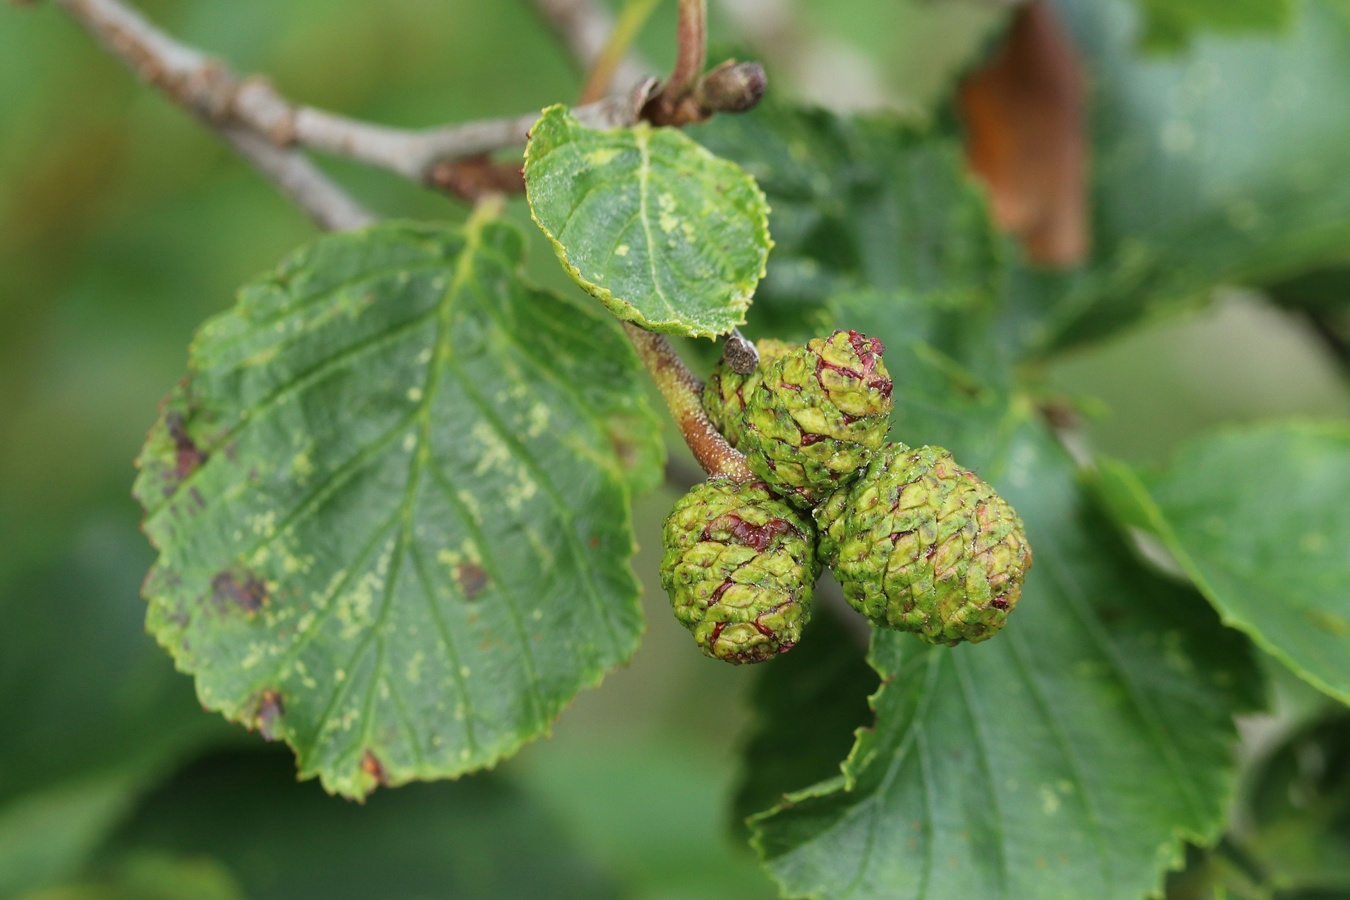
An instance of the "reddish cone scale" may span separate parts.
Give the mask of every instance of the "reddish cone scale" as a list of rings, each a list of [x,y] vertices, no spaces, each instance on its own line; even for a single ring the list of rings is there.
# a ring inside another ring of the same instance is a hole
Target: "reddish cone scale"
[[[809,616],[811,593],[820,569],[815,553],[816,533],[812,522],[777,497],[763,484],[740,485],[725,479],[714,479],[696,486],[676,504],[664,526],[661,583],[669,594],[676,617],[691,630],[704,654],[735,664],[761,662],[794,647]]]

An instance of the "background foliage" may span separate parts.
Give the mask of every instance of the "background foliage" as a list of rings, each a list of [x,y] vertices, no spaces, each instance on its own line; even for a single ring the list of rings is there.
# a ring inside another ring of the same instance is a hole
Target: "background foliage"
[[[779,793],[834,776],[858,719],[842,715],[795,764],[773,749],[802,744],[756,724],[752,691],[772,710],[788,692],[814,702],[783,662],[782,686],[700,659],[669,615],[655,576],[659,523],[674,495],[666,488],[645,496],[635,511],[648,631],[632,663],[577,700],[544,740],[485,777],[378,793],[361,809],[290,779],[291,758],[200,711],[190,684],[144,633],[140,582],[152,559],[128,491],[133,459],[166,389],[182,374],[193,330],[232,304],[236,288],[314,235],[310,225],[194,123],[134,82],[50,7],[0,14],[0,422],[0,897],[370,896],[374,886],[415,896],[550,896],[769,897],[775,892],[741,841],[727,798],[742,777],[740,814],[766,809]],[[1210,22],[1203,2],[1160,20],[1161,3],[1061,3],[1097,70],[1097,248],[1085,274],[1046,279],[980,234],[907,268],[886,252],[886,204],[934,205],[961,221],[960,192],[931,179],[937,198],[906,195],[916,173],[943,172],[956,150],[928,143],[896,162],[872,145],[899,132],[895,124],[775,121],[775,108],[691,132],[762,179],[778,245],[751,329],[806,327],[813,297],[877,290],[916,327],[887,340],[913,384],[939,390],[956,370],[991,387],[899,423],[991,466],[1011,452],[1055,491],[1023,499],[1045,573],[1084,539],[1160,601],[1182,595],[1195,615],[1208,614],[1193,592],[1143,569],[1058,453],[1033,429],[972,433],[1015,377],[1041,401],[1096,396],[1084,437],[1119,462],[1099,489],[1122,519],[1154,533],[1194,570],[1224,572],[1224,555],[1251,555],[1241,533],[1230,547],[1186,518],[1188,468],[1214,455],[1235,472],[1272,461],[1236,440],[1205,446],[1205,429],[1273,416],[1350,418],[1345,372],[1297,309],[1350,303],[1346,136],[1350,10],[1342,0],[1308,0],[1268,22]],[[534,109],[574,96],[579,78],[525,3],[332,0],[287,3],[158,0],[142,7],[176,34],[273,78],[287,94],[376,121],[415,126]],[[1212,886],[1347,889],[1346,724],[1340,709],[1275,667],[1276,713],[1243,726],[1242,828],[1214,855],[1193,854],[1176,896],[1202,896]],[[879,92],[916,122],[928,115],[961,63],[989,41],[994,15],[966,4],[813,1],[798,5],[803,24],[872,75]],[[375,172],[332,166],[372,205],[420,218],[462,220],[463,208]],[[914,669],[976,698],[992,654],[928,659],[883,639],[872,658],[889,673]],[[1067,659],[1053,648],[1081,646],[1028,599],[1026,630],[1002,650],[1029,671],[1042,652],[1083,673],[1113,653]],[[753,825],[778,877],[793,885],[811,832],[789,817]],[[1217,834],[1217,810],[1164,813],[1141,808],[1136,857],[1174,846],[1167,822],[1185,821],[1185,835]],[[845,72],[791,66],[785,53],[770,80],[782,100],[793,83],[848,106],[857,99]],[[1331,454],[1325,492],[1335,489],[1344,428],[1296,427],[1289,455]],[[527,229],[529,272],[539,283],[574,292],[519,203],[510,215]],[[1309,564],[1333,566],[1346,535],[1343,518],[1310,524]],[[937,287],[948,310],[967,318],[1013,311],[998,345],[933,313]],[[1234,623],[1251,622],[1245,598],[1212,574],[1200,586]],[[664,69],[674,9],[665,3],[644,35],[644,51]],[[1162,743],[1160,753],[1223,757],[1228,727],[1220,715],[1199,747]],[[855,699],[876,683],[855,657],[827,662]],[[887,774],[859,753],[849,765],[860,785],[913,776],[902,756]],[[876,701],[879,713],[924,703],[913,678]],[[801,143],[813,148],[794,169],[752,156]],[[1033,677],[1025,694],[1038,704],[1102,702],[1101,697],[1037,694]],[[1088,809],[1091,799],[1036,795],[1034,808]],[[1304,570],[1291,576],[1310,597],[1338,589]],[[1008,847],[1009,871],[1036,863],[1038,847]],[[1247,707],[1259,699],[1241,683],[1213,686]],[[1102,855],[1092,877],[1144,891],[1112,870]],[[1194,438],[1173,468],[1139,474]],[[998,721],[957,723],[987,741]],[[748,777],[737,774],[743,741],[757,763]],[[1256,291],[1215,285],[1261,281],[1280,306]],[[939,356],[902,349],[916,332]],[[1171,710],[1203,709],[1214,700],[1191,696]],[[1027,767],[1045,764],[1036,747],[1024,747]],[[787,139],[749,141],[756,128]],[[1223,91],[1204,87],[1231,70]],[[1144,628],[1114,638],[1148,641]],[[817,791],[825,807],[850,804]]]

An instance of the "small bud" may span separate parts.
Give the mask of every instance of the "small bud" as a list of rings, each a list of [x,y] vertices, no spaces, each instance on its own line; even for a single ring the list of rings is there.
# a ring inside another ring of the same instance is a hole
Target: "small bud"
[[[695,640],[706,655],[735,664],[761,662],[795,646],[809,617],[809,603],[820,566],[815,553],[816,534],[812,522],[776,497],[762,484],[740,485],[725,479],[713,479],[698,485],[677,502],[664,525],[661,582],[670,597],[676,618],[694,633]]]
[[[755,345],[743,336],[738,329],[733,329],[726,339],[723,346],[723,359],[733,372],[740,375],[747,375],[755,371],[760,361],[760,357]]]
[[[701,107],[711,112],[744,112],[754,108],[761,101],[767,86],[766,76],[762,65],[756,62],[738,62],[734,60],[728,60],[706,74],[696,89],[696,97]]]
[[[755,346],[759,364],[744,374],[739,374],[727,353],[714,367],[704,388],[703,403],[709,418],[734,448],[739,446],[744,428],[744,413],[747,400],[758,386],[765,370],[771,362],[792,350],[792,344],[770,338],[762,340]]]

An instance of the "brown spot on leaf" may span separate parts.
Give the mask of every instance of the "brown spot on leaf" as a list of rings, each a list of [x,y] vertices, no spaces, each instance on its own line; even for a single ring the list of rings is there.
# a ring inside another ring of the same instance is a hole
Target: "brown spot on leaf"
[[[617,428],[613,428],[609,432],[608,436],[615,455],[624,470],[630,470],[636,467],[639,461],[636,443],[625,433]]]
[[[382,786],[387,784],[387,774],[383,765],[373,752],[368,749],[364,751],[361,761],[361,769],[367,774],[371,776],[375,779],[376,783]]]
[[[272,689],[264,690],[259,700],[255,721],[255,728],[266,741],[273,741],[279,736],[278,727],[280,718],[284,712],[284,703],[279,692]]]
[[[184,417],[181,412],[175,410],[165,413],[165,424],[169,434],[175,445],[175,476],[180,483],[207,461],[208,455],[199,448],[187,432]]]
[[[960,106],[967,132],[967,163],[989,189],[993,215],[999,227],[1019,238],[1030,260],[1046,267],[1067,268],[1083,262],[1089,250],[1086,174],[1088,155],[1085,121],[1086,82],[1079,56],[1049,3],[1041,0],[1024,5],[1016,14],[1003,45],[985,65],[967,78],[960,90]]]
[[[216,575],[211,582],[212,596],[218,604],[237,607],[250,614],[256,613],[267,600],[266,585],[264,581],[252,573],[227,570]]]
[[[489,580],[488,573],[481,567],[473,563],[465,563],[456,565],[456,577],[460,588],[466,599],[472,600],[485,588]]]

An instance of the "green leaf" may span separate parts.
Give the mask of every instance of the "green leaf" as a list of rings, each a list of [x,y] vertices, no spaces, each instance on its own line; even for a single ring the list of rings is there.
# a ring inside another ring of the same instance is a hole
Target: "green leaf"
[[[452,783],[410,785],[401,791],[380,793],[360,806],[324,795],[314,784],[297,784],[285,755],[267,752],[208,756],[144,801],[104,851],[111,862],[153,854],[212,859],[225,867],[251,900],[457,898],[555,897],[594,900],[618,897],[617,889],[578,848],[542,803],[495,775],[482,775]]]
[[[854,631],[839,622],[833,609],[820,608],[824,598],[817,597],[818,610],[797,647],[770,666],[760,667],[751,700],[756,713],[755,727],[744,746],[742,772],[732,805],[738,822],[778,804],[786,794],[833,777],[852,744],[855,730],[871,723],[873,717],[865,699],[877,688],[877,677],[864,660],[865,637],[870,630],[860,617],[853,621]]]
[[[0,897],[10,897],[74,876],[136,798],[183,756],[203,744],[232,739],[231,731],[217,718],[203,714],[188,684],[144,633],[143,608],[136,595],[151,555],[122,508],[114,515],[98,516],[70,530],[64,554],[0,580],[0,705],[6,725],[0,728]]]
[[[1350,713],[1339,709],[1302,727],[1265,759],[1252,777],[1250,825],[1241,836],[1242,848],[1258,862],[1259,868],[1272,886],[1285,891],[1323,891],[1329,896],[1350,894],[1350,768],[1344,762],[1350,758]]]
[[[631,348],[606,317],[525,283],[520,276],[521,234],[505,224],[474,221],[463,231],[401,223],[320,239],[244,290],[235,309],[205,324],[194,342],[189,377],[168,401],[141,457],[136,493],[146,510],[145,530],[161,553],[146,582],[149,628],[185,671],[195,674],[202,704],[296,748],[302,777],[320,776],[326,789],[359,798],[380,783],[450,777],[491,764],[543,732],[573,696],[633,653],[641,627],[626,482],[652,480],[662,453]]]
[[[1267,424],[1206,435],[1184,446],[1170,466],[1156,473],[1138,473],[1119,461],[1102,460],[1101,479],[1113,508],[1127,524],[1144,528],[1161,539],[1227,623],[1248,633],[1261,646],[1310,683],[1343,702],[1350,703],[1350,529],[1350,426],[1343,422]]]
[[[757,847],[790,896],[906,898],[1137,898],[1157,890],[1163,870],[1181,863],[1181,838],[1205,843],[1217,837],[1234,784],[1232,712],[1250,706],[1254,671],[1244,640],[1223,628],[1195,593],[1142,570],[1077,488],[1073,463],[1038,429],[1028,425],[1010,443],[999,488],[1023,516],[1036,559],[1016,614],[998,638],[976,646],[927,647],[908,635],[877,631],[870,657],[884,684],[873,700],[877,726],[861,733],[841,777],[793,795],[783,805],[753,822]]]
[[[765,103],[747,115],[717,117],[689,133],[716,153],[740,163],[760,184],[770,201],[776,246],[756,301],[756,325],[815,333],[814,317],[828,298],[844,292],[863,289],[941,294],[948,305],[991,304],[1003,284],[1002,248],[990,222],[983,195],[967,175],[959,142],[938,132],[909,126],[892,117],[843,118],[825,111]]]
[[[216,862],[202,857],[179,859],[161,853],[146,853],[133,855],[92,878],[24,895],[19,900],[244,900],[245,896],[228,872]]]
[[[1195,591],[1153,574],[1140,565],[1078,484],[1076,467],[1043,427],[1031,420],[1028,403],[978,379],[993,327],[957,308],[889,305],[857,295],[838,307],[843,322],[884,339],[888,367],[897,372],[895,420],[906,443],[943,443],[965,464],[992,481],[1023,517],[1035,558],[1017,611],[997,638],[977,645],[932,648],[905,634],[877,631],[869,660],[883,681],[872,701],[877,723],[861,732],[841,775],[789,796],[779,807],[752,820],[756,847],[790,896],[877,898],[1137,898],[1158,889],[1163,870],[1181,863],[1182,838],[1204,843],[1217,837],[1234,784],[1234,713],[1259,703],[1259,675],[1244,637],[1223,627]],[[964,317],[970,333],[953,330]]]
[[[1014,281],[1015,320],[1021,343],[1035,356],[1100,339],[1151,315],[1207,299],[1215,286],[1226,283],[1264,284],[1292,277],[1344,258],[1350,234],[1350,119],[1338,112],[1350,107],[1350,7],[1336,0],[1303,0],[1296,22],[1283,34],[1245,37],[1197,35],[1189,52],[1174,56],[1139,55],[1133,44],[1140,18],[1132,0],[1064,0],[1059,4],[1089,67],[1091,80],[1093,256],[1084,270],[1066,275],[1020,270]],[[1252,6],[1216,0],[1226,8]]]
[[[1293,20],[1295,10],[1293,0],[1135,0],[1144,12],[1145,22],[1142,43],[1146,48],[1156,50],[1179,50],[1187,47],[1191,39],[1197,32],[1208,31],[1239,34],[1275,30],[1285,27]]]
[[[644,123],[628,129],[597,131],[582,126],[563,106],[553,106],[534,125],[527,148],[524,175],[532,215],[553,244],[561,262],[574,281],[605,304],[618,317],[654,331],[690,336],[716,337],[741,324],[764,269],[770,246],[765,198],[751,178],[733,163],[717,158],[676,129],[654,129]]]

